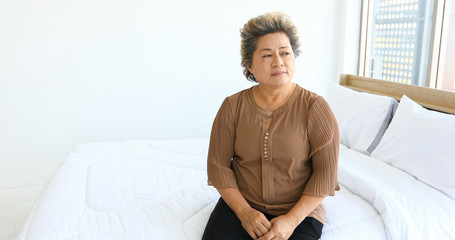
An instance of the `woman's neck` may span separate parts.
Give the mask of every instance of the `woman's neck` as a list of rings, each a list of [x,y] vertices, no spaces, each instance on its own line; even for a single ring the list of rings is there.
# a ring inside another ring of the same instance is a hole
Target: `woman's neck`
[[[291,82],[290,83],[282,86],[278,88],[273,88],[259,84],[252,88],[254,99],[257,105],[265,110],[272,111],[282,106],[291,96],[294,90],[297,85]]]

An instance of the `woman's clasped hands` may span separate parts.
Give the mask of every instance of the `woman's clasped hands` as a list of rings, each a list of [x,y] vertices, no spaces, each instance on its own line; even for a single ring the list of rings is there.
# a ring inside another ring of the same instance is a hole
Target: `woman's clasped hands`
[[[272,227],[272,225],[270,221],[266,218],[264,214],[257,210],[249,206],[248,207],[244,207],[241,211],[240,210],[238,216],[240,220],[243,227],[250,236],[254,239],[258,239],[258,238],[263,236],[267,233],[269,232]]]
[[[295,228],[291,223],[292,221],[285,215],[280,216],[273,219],[269,221],[264,214],[257,210],[251,207],[244,207],[239,213],[239,218],[243,227],[246,231],[253,239],[262,240],[285,240],[289,238],[292,234]]]
[[[294,231],[296,227],[296,226],[293,225],[291,220],[285,215],[281,215],[271,220],[270,223],[272,224],[272,228],[263,236],[257,239],[260,240],[286,240],[291,236]]]

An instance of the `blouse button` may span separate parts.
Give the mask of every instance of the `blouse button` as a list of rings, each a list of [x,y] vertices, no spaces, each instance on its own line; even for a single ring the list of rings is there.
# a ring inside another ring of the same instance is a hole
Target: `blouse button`
[[[268,139],[268,136],[265,136],[265,139]]]
[[[268,136],[269,134],[267,131],[266,135]]]
[[[267,154],[269,152],[265,151],[264,154]]]

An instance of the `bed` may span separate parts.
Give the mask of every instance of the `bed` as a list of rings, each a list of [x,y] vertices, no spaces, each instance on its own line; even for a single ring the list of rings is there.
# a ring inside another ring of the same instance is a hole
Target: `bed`
[[[339,181],[342,189],[333,197],[328,197],[323,201],[327,212],[322,239],[455,239],[455,115],[455,93],[445,92],[351,75],[341,75],[340,84],[331,84],[328,88],[326,97],[336,116],[340,127],[340,138]],[[219,196],[214,188],[207,186],[206,165],[208,139],[180,139],[161,141],[133,141],[90,143],[77,147],[62,162],[34,205],[17,239],[21,240],[50,239],[200,239],[208,218]]]

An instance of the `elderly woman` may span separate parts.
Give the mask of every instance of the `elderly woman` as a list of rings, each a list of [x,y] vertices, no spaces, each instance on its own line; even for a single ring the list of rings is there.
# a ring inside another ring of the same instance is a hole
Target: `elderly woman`
[[[333,195],[339,188],[337,177],[339,134],[336,120],[326,101],[320,96],[303,88],[292,82],[295,69],[295,58],[299,53],[299,43],[296,28],[287,15],[275,12],[265,14],[249,20],[241,31],[241,51],[243,72],[246,78],[259,84],[226,98],[222,104],[213,123],[207,164],[208,184],[214,186],[219,192],[221,196],[206,226],[202,239],[320,239],[326,210],[321,203],[326,196]]]

